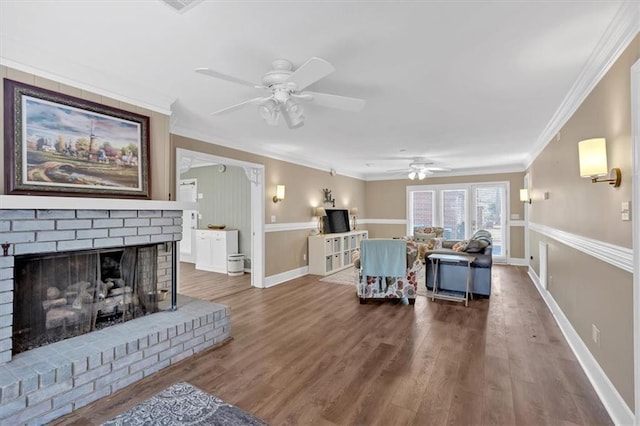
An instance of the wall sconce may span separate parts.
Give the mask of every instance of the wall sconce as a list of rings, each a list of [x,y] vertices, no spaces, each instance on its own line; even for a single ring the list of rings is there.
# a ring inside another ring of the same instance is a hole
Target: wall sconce
[[[274,203],[284,200],[285,196],[285,185],[277,185],[276,190],[276,195],[274,195],[273,200]]]
[[[580,177],[591,178],[592,183],[603,182],[607,182],[614,187],[619,187],[621,182],[621,170],[618,168],[614,168],[609,172],[607,164],[606,143],[605,138],[595,138],[578,142],[579,154]],[[600,177],[609,175],[609,179],[599,179]]]
[[[324,220],[323,217],[327,216],[326,212],[324,208],[325,207],[317,207],[315,211],[315,215],[318,219],[318,232],[323,235],[323,224]]]
[[[528,192],[528,189],[524,188],[526,189],[520,189],[520,201],[522,202],[531,204],[531,199]]]
[[[326,203],[331,203],[333,208],[334,206],[335,208],[335,200],[331,195],[331,190],[327,189],[322,189],[324,196],[323,203],[328,204]]]
[[[356,231],[357,229],[357,220],[358,208],[354,207],[353,206],[350,210],[350,214],[352,217],[352,231]]]

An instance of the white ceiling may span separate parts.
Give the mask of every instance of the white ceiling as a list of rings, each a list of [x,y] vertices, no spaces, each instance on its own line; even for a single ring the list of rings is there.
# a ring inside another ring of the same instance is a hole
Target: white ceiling
[[[172,114],[171,132],[247,151],[367,179],[405,177],[384,171],[407,167],[413,158],[425,157],[459,175],[488,170],[501,171],[523,170],[548,126],[616,14],[623,1],[315,1],[205,1],[180,14],[158,0],[118,1],[35,0],[0,0],[0,55],[1,63]],[[368,105],[358,114],[306,104],[304,127],[290,131],[283,122],[274,128],[265,124],[254,105],[225,115],[211,116],[210,112],[262,95],[258,90],[194,73],[196,67],[207,67],[258,83],[274,58],[288,58],[296,67],[314,55],[334,64],[336,71],[307,89],[365,99]]]

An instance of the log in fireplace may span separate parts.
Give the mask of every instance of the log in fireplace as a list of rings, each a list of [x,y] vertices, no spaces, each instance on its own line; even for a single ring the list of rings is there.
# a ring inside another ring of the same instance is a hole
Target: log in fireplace
[[[157,245],[97,250],[19,256],[15,256],[15,284],[13,340],[13,355],[21,352],[141,317],[158,311],[158,300],[163,298],[165,290],[158,292],[156,275],[157,271]]]

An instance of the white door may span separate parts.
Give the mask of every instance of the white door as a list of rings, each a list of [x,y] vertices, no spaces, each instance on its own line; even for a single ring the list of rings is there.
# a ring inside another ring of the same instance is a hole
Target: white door
[[[482,184],[472,185],[472,209],[470,213],[472,214],[472,225],[471,234],[477,230],[481,229],[489,231],[492,234],[493,248],[492,252],[494,260],[501,261],[506,261],[507,255],[507,245],[508,239],[506,219],[506,185],[501,183],[493,183],[491,184]]]
[[[465,240],[467,233],[467,208],[468,204],[467,199],[467,189],[446,189],[441,191],[441,210],[440,214],[442,219],[442,225],[444,228],[444,238],[448,240]]]
[[[195,231],[198,225],[198,211],[194,210],[183,210],[182,234],[183,236],[180,242],[180,260],[186,262],[195,263],[196,244],[195,237]],[[196,179],[186,179],[180,181],[179,201],[192,202],[197,202],[197,183]]]

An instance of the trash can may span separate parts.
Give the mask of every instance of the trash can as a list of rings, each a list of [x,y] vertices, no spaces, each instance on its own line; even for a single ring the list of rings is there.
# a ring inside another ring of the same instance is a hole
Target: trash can
[[[227,269],[229,276],[238,276],[244,274],[244,254],[233,254],[228,256],[228,260]]]

